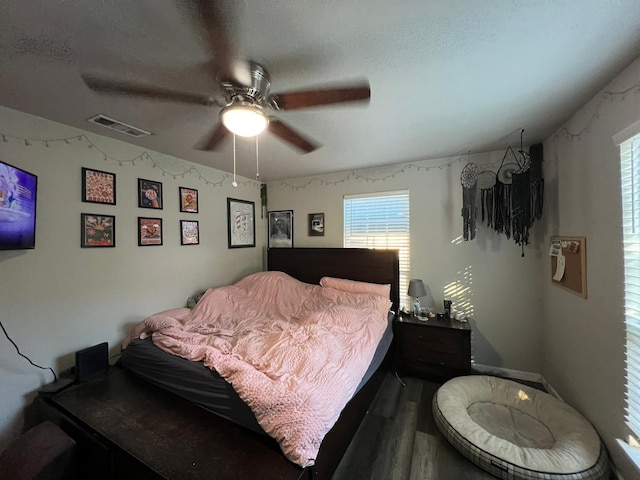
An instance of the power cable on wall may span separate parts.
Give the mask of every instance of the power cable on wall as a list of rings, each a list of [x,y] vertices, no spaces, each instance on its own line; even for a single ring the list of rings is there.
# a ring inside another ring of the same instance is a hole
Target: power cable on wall
[[[57,376],[55,372],[52,368],[48,367],[43,367],[34,363],[29,357],[20,352],[19,348],[15,342],[11,338],[8,334],[4,326],[0,320],[0,327],[4,333],[4,334],[14,347],[19,355],[24,358],[33,366],[43,370],[50,370],[54,377],[54,381],[57,382],[58,380]]]

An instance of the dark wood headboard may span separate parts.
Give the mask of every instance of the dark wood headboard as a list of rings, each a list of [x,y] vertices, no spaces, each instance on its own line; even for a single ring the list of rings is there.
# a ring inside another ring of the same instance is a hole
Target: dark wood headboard
[[[318,284],[322,277],[327,276],[380,284],[391,284],[391,292],[392,310],[398,313],[400,295],[399,290],[399,257],[398,250],[367,249],[357,248],[269,248],[268,253],[268,270],[281,271],[305,283]]]

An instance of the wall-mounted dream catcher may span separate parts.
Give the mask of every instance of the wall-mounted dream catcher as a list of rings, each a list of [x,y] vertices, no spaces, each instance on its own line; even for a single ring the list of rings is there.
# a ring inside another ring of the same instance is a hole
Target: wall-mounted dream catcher
[[[522,148],[522,135],[521,131],[521,149],[516,153],[511,146],[507,148],[497,171],[485,170],[479,171],[477,164],[469,163],[462,169],[461,180],[463,192],[463,240],[472,240],[476,233],[478,190],[480,194],[481,221],[497,232],[513,238],[516,243],[522,247],[522,253],[524,257],[524,246],[529,243],[529,231],[535,221],[541,219],[543,206],[544,180],[542,174],[543,148],[542,143],[531,146],[528,153]]]
[[[463,223],[463,236],[465,241],[474,239],[476,235],[476,225],[477,209],[476,204],[478,177],[478,166],[474,163],[467,163],[461,174],[461,183],[463,191],[463,205],[462,209]]]

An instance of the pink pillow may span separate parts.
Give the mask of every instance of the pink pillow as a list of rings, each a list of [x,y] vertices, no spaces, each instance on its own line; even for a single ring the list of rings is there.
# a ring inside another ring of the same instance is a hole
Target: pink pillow
[[[390,284],[377,284],[330,277],[323,277],[320,281],[320,286],[331,288],[350,293],[371,294],[380,296],[390,299]]]

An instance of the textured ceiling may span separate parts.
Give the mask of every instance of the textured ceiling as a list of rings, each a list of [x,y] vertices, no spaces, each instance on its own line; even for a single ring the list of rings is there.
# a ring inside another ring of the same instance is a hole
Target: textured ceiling
[[[386,1],[259,0],[223,2],[236,58],[256,60],[270,71],[273,92],[365,79],[371,84],[371,102],[278,113],[279,117],[323,146],[304,156],[268,133],[259,136],[261,180],[266,181],[505,148],[508,143],[519,143],[520,129],[525,128],[525,142],[531,144],[547,138],[571,114],[640,53],[640,7],[637,0],[420,0]],[[91,73],[193,93],[216,94],[217,86],[204,40],[187,1],[167,0],[92,1],[3,0],[0,18],[0,104],[11,108],[226,171],[232,170],[232,143],[228,139],[219,152],[202,152],[193,148],[218,122],[219,107],[184,105],[145,99],[100,95],[86,87],[80,74]],[[135,139],[85,122],[98,112],[153,133],[150,137]],[[238,173],[251,178],[255,175],[255,146],[253,140],[238,139]]]

